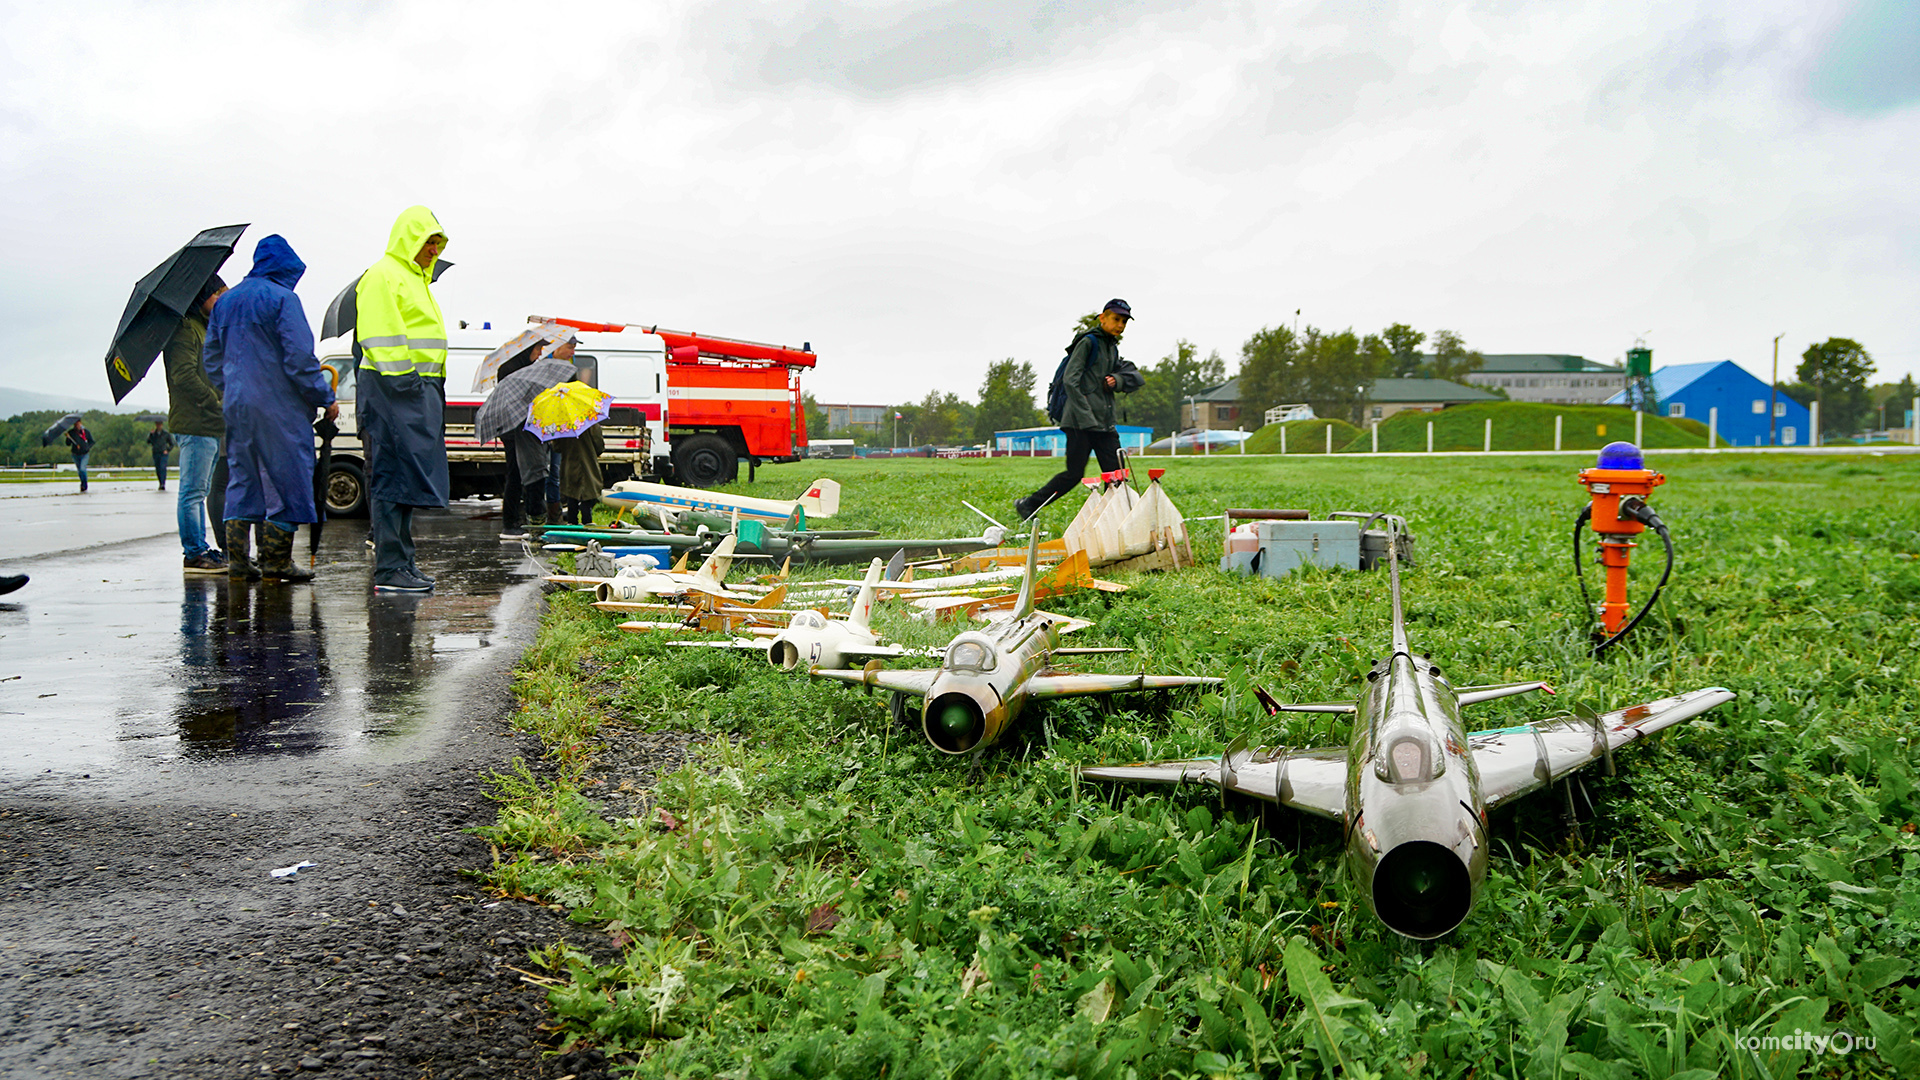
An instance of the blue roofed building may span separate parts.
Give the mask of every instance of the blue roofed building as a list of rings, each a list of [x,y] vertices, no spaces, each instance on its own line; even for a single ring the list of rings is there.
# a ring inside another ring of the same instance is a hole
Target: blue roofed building
[[[1064,455],[1066,435],[1060,428],[1049,426],[994,432],[993,453],[1043,457]],[[1121,449],[1129,454],[1143,451],[1152,439],[1151,426],[1116,425]]]
[[[1811,435],[1809,410],[1783,393],[1775,396],[1767,383],[1730,360],[1674,365],[1654,371],[1651,380],[1659,415],[1709,424],[1710,410],[1717,408],[1717,435],[1733,446],[1767,446],[1769,434],[1768,405],[1773,402],[1774,446],[1808,445]],[[1624,391],[1609,398],[1607,404],[1626,404]]]

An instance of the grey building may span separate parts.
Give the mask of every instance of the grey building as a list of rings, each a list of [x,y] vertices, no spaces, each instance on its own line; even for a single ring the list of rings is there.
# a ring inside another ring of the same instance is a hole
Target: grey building
[[[1446,380],[1419,378],[1380,378],[1372,383],[1362,425],[1384,420],[1401,411],[1435,412],[1453,405],[1498,401],[1498,396],[1481,389]]]
[[[885,405],[833,404],[821,403],[816,406],[826,414],[828,431],[867,430],[876,431],[885,429],[892,420],[894,407]]]
[[[1562,404],[1602,404],[1625,388],[1625,372],[1623,366],[1598,363],[1578,356],[1561,354],[1486,354],[1483,368],[1462,376],[1460,381],[1489,390],[1503,390],[1510,400]]]
[[[1180,405],[1181,430],[1238,429],[1241,409],[1239,399],[1238,376],[1224,383],[1201,390],[1181,400]]]

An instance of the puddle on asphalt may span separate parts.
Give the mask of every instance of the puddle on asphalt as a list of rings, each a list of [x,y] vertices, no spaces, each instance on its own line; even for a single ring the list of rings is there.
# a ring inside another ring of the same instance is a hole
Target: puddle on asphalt
[[[34,569],[34,598],[0,608],[0,634],[9,652],[0,681],[0,736],[24,751],[0,766],[0,777],[72,771],[126,762],[213,761],[257,754],[296,756],[374,746],[419,732],[427,712],[425,698],[436,670],[499,640],[494,618],[503,591],[530,578],[533,567],[496,540],[498,523],[465,506],[453,513],[415,517],[420,565],[439,581],[435,592],[424,596],[374,594],[357,522],[325,531],[313,585],[248,584],[223,577],[182,577],[175,542],[145,541],[46,561]]]

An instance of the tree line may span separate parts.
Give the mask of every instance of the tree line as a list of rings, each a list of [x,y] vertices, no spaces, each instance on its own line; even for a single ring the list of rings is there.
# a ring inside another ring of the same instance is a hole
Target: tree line
[[[152,429],[152,421],[138,421],[135,414],[90,410],[83,413],[83,421],[96,440],[89,461],[90,468],[135,466],[150,467],[152,462],[147,436]],[[51,445],[42,447],[40,441],[43,432],[68,413],[62,410],[37,410],[19,414],[0,423],[0,464],[70,464],[73,458],[64,438],[56,438]]]

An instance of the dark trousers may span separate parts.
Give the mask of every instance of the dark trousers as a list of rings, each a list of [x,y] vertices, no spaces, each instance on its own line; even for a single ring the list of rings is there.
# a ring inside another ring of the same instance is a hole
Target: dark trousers
[[[542,468],[547,462],[546,446],[530,435],[524,441],[518,438],[519,433],[509,433],[503,440],[506,464],[506,477],[502,505],[503,522],[512,529],[535,519],[544,520],[546,479]]]
[[[1111,472],[1120,469],[1120,446],[1118,432],[1113,430],[1064,429],[1066,440],[1065,464],[1062,470],[1028,498],[1036,510],[1067,494],[1081,483],[1090,454],[1097,456],[1102,472]]]
[[[152,456],[160,490],[164,490],[168,463],[168,453],[156,453]]]
[[[224,522],[224,499],[228,478],[228,470],[226,458],[226,441],[223,435],[214,460],[214,466],[209,482],[206,503],[206,508],[209,520],[216,523]]]
[[[374,500],[370,504],[370,515],[375,548],[374,580],[377,585],[389,578],[412,570],[415,564],[415,548],[411,532],[413,506]]]

